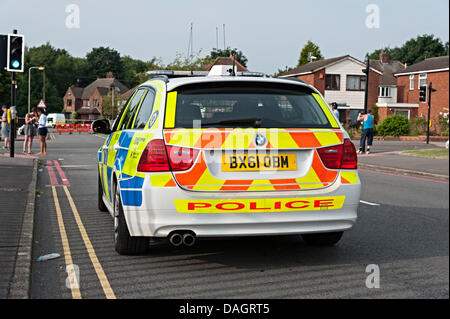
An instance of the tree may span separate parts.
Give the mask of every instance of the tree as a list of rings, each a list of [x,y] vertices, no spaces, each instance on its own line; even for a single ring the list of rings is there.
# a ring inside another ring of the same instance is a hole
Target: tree
[[[164,68],[170,70],[203,70],[208,64],[212,63],[213,60],[207,57],[202,59],[200,56],[200,51],[189,56],[185,56],[181,53],[177,53],[175,58]]]
[[[308,63],[311,62],[309,59],[311,55],[315,57],[314,61],[317,61],[325,59],[324,58],[321,53],[319,47],[311,41],[309,40],[303,48],[300,54],[299,60],[297,66],[298,67]]]
[[[120,56],[119,52],[115,50],[108,47],[99,47],[94,49],[86,55],[87,69],[87,74],[99,78],[104,78],[107,72],[112,72],[115,78],[123,79],[124,73],[123,63]]]
[[[245,67],[247,67],[247,64],[248,60],[242,52],[236,48],[232,49],[229,47],[225,48],[227,49],[221,50],[223,49],[214,48],[210,53],[210,57],[213,61],[218,57],[231,57],[229,56],[234,55],[236,56],[236,60]]]
[[[379,49],[369,54],[369,59],[379,59],[379,53],[383,50],[389,54],[391,60],[397,60],[403,63],[407,63],[409,65],[414,64],[429,58],[448,55],[448,42],[444,45],[439,38],[435,38],[434,35],[429,35],[425,34],[409,40],[400,47]]]
[[[103,97],[102,104],[102,112],[104,117],[113,119],[113,117],[117,116],[124,102],[126,101],[124,97],[117,92],[114,92],[114,108],[112,105],[112,93],[111,90],[108,94]]]

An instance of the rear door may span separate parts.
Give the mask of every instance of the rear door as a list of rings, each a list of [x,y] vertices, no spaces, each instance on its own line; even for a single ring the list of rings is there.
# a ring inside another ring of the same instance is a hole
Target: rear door
[[[173,173],[176,182],[183,188],[195,191],[261,191],[317,189],[331,186],[336,180],[339,173],[339,169],[328,169],[323,164],[318,149],[343,143],[343,133],[328,107],[319,96],[307,86],[268,83],[236,82],[219,82],[181,87],[168,93],[167,100],[164,135],[166,145],[178,147],[181,154],[186,149],[195,149],[199,151],[193,166],[187,171]]]

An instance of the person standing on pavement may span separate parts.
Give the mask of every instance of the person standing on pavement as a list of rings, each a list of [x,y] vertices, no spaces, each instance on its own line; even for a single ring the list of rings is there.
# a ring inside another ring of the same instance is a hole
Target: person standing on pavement
[[[38,120],[35,107],[33,108],[31,113],[27,113],[25,117],[25,139],[23,145],[23,152],[26,153],[26,149],[28,148],[28,154],[32,154],[31,150],[34,137],[36,134],[35,124],[37,124]]]
[[[338,121],[339,121],[340,117],[340,116],[337,103],[333,102],[335,103],[332,103],[333,112]]]
[[[3,113],[1,119],[0,117],[1,125],[1,133],[2,137],[4,140],[4,146],[2,146],[3,149],[7,149],[9,148],[10,130],[10,125],[8,122],[7,116],[8,112],[8,107],[5,105],[3,105],[2,108]]]
[[[357,153],[360,154],[364,154],[365,152],[366,140],[367,138],[367,154],[371,153],[370,152],[370,147],[372,146],[373,142],[374,133],[373,128],[374,123],[373,119],[372,110],[368,110],[368,114],[359,113],[358,117],[358,121],[361,121],[363,124],[363,130],[360,142],[360,147]]]
[[[40,153],[36,154],[45,156],[47,151],[46,141],[47,133],[48,133],[46,125],[47,121],[47,117],[42,109],[43,108],[39,108],[37,112],[38,116],[39,116],[38,125],[38,133],[40,144]]]

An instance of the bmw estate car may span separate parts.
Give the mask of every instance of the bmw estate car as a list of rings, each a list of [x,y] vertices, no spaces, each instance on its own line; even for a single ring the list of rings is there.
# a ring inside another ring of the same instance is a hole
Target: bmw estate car
[[[115,250],[121,254],[145,253],[149,247],[149,239],[167,238],[173,246],[191,246],[201,237],[300,235],[308,245],[334,245],[341,239],[343,232],[352,228],[356,221],[361,186],[357,171],[357,159],[355,147],[321,95],[314,87],[297,80],[268,78],[252,73],[229,73],[229,66],[214,66],[210,73],[173,71],[150,72],[150,79],[135,89],[112,126],[105,120],[97,120],[93,125],[94,132],[109,134],[108,138],[98,152],[98,208],[113,215]]]

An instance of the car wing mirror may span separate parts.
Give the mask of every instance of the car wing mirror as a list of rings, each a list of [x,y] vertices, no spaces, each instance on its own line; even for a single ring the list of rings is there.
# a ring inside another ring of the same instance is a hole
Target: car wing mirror
[[[105,119],[98,119],[100,120],[95,120],[92,124],[92,130],[94,133],[109,134],[112,132],[109,120]]]

